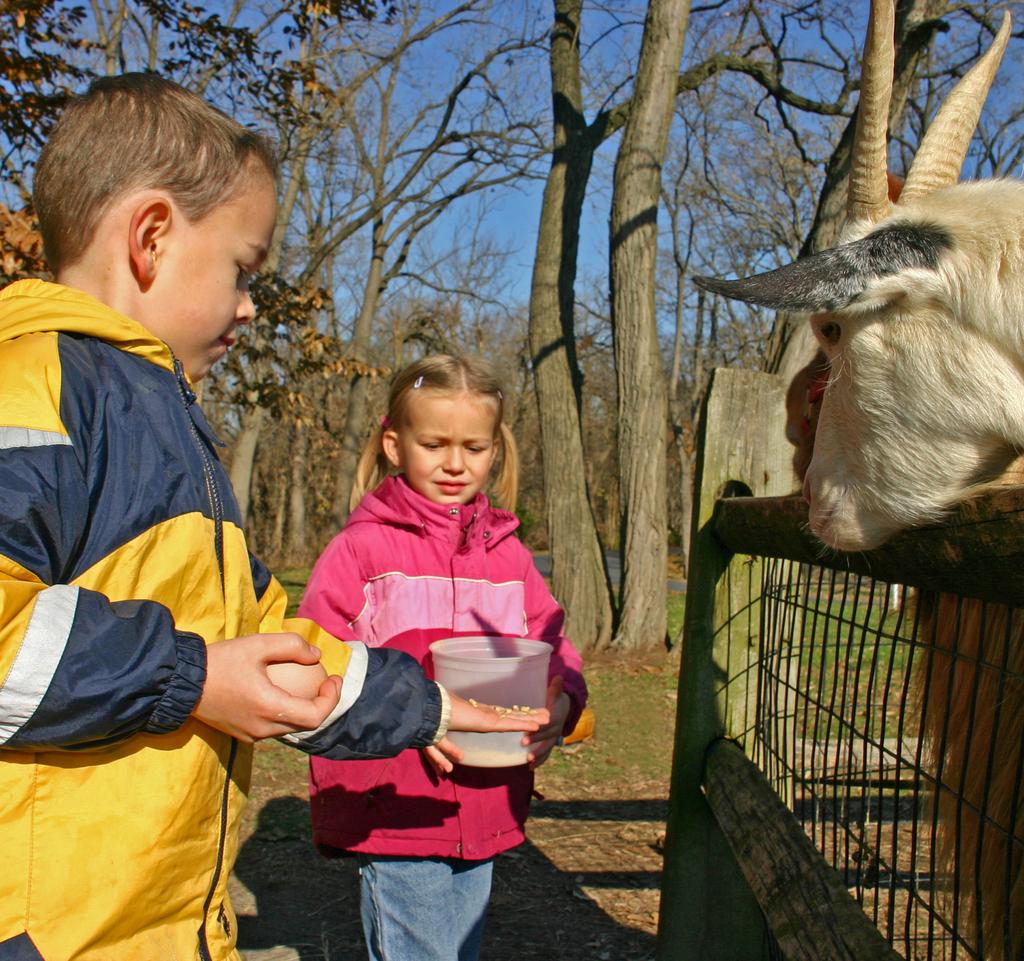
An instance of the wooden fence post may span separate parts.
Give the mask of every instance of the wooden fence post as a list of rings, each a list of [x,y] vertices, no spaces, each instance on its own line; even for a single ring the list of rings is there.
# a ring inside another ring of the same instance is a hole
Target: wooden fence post
[[[756,694],[757,677],[748,677],[749,643],[756,643],[756,613],[740,614],[747,602],[746,587],[750,573],[741,569],[752,559],[733,555],[712,533],[711,520],[718,497],[733,495],[776,496],[793,491],[792,450],[785,440],[785,386],[778,376],[742,370],[716,369],[705,400],[698,446],[685,624],[681,657],[677,717],[657,948],[657,961],[757,961],[768,956],[766,931],[761,912],[701,791],[707,747],[722,737],[741,737],[748,697]],[[744,632],[753,619],[754,638]],[[729,625],[716,633],[716,625]],[[739,631],[731,630],[735,618]]]

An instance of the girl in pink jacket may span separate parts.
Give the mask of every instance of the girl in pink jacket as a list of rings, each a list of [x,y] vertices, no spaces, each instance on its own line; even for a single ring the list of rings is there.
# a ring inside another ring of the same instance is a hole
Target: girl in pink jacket
[[[515,505],[518,465],[514,439],[502,420],[503,394],[491,370],[480,360],[439,355],[422,359],[398,373],[390,391],[387,414],[368,442],[360,462],[350,519],[315,565],[299,612],[340,638],[400,649],[416,657],[432,675],[428,646],[435,639],[463,634],[510,635],[544,640],[552,645],[548,697],[551,725],[530,736],[529,764],[505,768],[455,767],[434,748],[410,749],[393,758],[365,761],[310,760],[310,791],[315,844],[327,856],[356,855],[360,863],[362,919],[370,961],[476,961],[491,884],[493,857],[523,842],[535,766],[545,760],[562,733],[571,731],[587,700],[579,653],[562,633],[563,613],[514,532],[519,522],[513,513],[491,507],[483,491],[499,453],[502,461],[494,492],[504,504]]]

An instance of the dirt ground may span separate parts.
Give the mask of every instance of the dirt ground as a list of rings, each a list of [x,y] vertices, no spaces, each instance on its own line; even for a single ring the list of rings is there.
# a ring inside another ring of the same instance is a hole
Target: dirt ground
[[[625,667],[610,661],[587,664],[587,675],[598,728],[592,741],[560,749],[537,774],[537,791],[543,796],[533,803],[526,844],[498,858],[482,953],[483,961],[646,961],[654,958],[663,835],[666,814],[674,717],[677,662],[669,655],[655,653],[643,663]],[[305,758],[273,742],[259,747],[243,846],[232,881],[232,893],[239,921],[239,947],[247,961],[337,961],[366,958],[358,914],[357,875],[351,860],[324,860],[312,848],[306,800]]]

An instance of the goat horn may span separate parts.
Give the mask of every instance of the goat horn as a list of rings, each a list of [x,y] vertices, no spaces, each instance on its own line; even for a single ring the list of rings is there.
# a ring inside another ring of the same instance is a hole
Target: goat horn
[[[865,219],[875,223],[887,214],[891,206],[888,198],[887,173],[887,134],[894,65],[894,0],[879,0],[872,3],[862,62],[859,103],[857,111],[853,152],[848,188],[847,215],[849,221]]]
[[[898,202],[903,205],[936,189],[957,182],[972,137],[976,127],[988,92],[997,71],[1011,32],[1011,19],[1009,13],[1005,13],[1001,27],[988,51],[957,84],[947,97],[926,132],[914,158]]]
[[[734,280],[694,276],[693,281],[698,287],[729,298],[778,310],[813,312],[824,310],[839,310],[854,303],[874,280],[914,269],[936,270],[944,252],[953,247],[952,237],[939,226],[910,223],[893,223],[881,227],[864,238],[810,255],[777,269],[745,278]]]

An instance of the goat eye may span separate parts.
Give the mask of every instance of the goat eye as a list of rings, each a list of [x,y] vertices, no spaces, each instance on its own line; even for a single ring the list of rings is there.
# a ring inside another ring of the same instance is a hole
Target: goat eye
[[[834,345],[840,340],[842,331],[840,325],[833,321],[828,321],[820,326],[820,333],[825,342]]]

